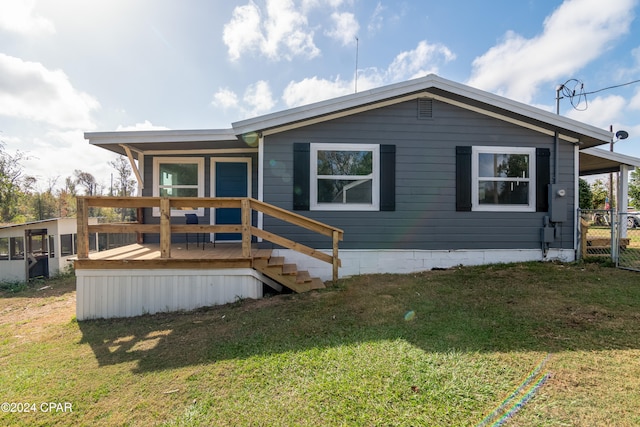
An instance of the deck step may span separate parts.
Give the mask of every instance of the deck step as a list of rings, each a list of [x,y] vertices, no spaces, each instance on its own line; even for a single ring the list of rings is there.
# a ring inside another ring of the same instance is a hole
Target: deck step
[[[287,275],[295,275],[298,273],[296,264],[283,264],[282,269],[282,274]]]
[[[269,257],[268,266],[270,267],[283,266],[284,264],[284,257],[271,257],[270,259]]]
[[[252,255],[254,259],[263,259],[267,260],[271,257],[272,251],[271,249],[258,249]]]
[[[284,263],[284,257],[272,257],[269,259],[254,258],[252,264],[253,268],[265,275],[268,278],[298,293],[305,292],[315,289],[325,288],[324,282],[318,278],[312,278],[308,271],[299,271],[296,264],[288,263]]]
[[[317,289],[322,289],[326,288],[326,287],[324,283],[321,279],[317,278],[312,278],[310,282],[310,287],[312,290]]]
[[[312,279],[308,271],[302,271],[298,271],[296,275],[296,283],[303,283],[312,281]]]

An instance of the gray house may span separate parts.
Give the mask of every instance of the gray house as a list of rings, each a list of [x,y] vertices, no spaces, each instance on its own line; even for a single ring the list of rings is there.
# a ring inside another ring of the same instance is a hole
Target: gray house
[[[435,76],[428,76],[233,123],[230,129],[105,132],[85,133],[89,143],[130,157],[143,196],[193,197],[249,197],[344,230],[344,239],[340,244],[341,276],[365,273],[421,271],[437,267],[532,260],[575,260],[577,246],[576,217],[578,182],[580,171],[580,151],[610,142],[611,132]],[[320,251],[331,252],[331,247],[313,234],[255,212],[251,224]],[[201,224],[239,224],[239,209],[198,208],[171,211],[172,221],[193,213]],[[324,279],[331,277],[331,266],[254,237],[255,244],[269,249]],[[240,240],[238,233],[210,233],[206,239],[217,243]],[[144,224],[157,224],[160,220],[158,207],[144,209]],[[591,153],[591,170],[603,167]],[[153,242],[159,238],[149,234],[144,241]]]

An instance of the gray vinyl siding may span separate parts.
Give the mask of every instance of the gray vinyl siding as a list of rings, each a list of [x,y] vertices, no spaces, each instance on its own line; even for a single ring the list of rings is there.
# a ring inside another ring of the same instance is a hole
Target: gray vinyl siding
[[[344,241],[339,245],[343,249],[409,249],[432,250],[477,249],[539,249],[544,212],[457,212],[455,201],[456,146],[517,146],[548,148],[551,152],[551,171],[555,170],[553,137],[506,122],[434,100],[432,119],[417,119],[417,101],[402,103],[265,137],[264,154],[264,201],[292,211],[293,159],[293,144],[297,142],[309,143],[394,144],[396,148],[396,198],[395,211],[295,211],[301,214],[343,229]],[[561,141],[558,183],[566,187],[568,200],[568,220],[562,224],[560,237],[550,247],[573,248],[574,164],[574,150],[571,144]],[[329,239],[265,217],[265,229],[315,248],[330,248]]]

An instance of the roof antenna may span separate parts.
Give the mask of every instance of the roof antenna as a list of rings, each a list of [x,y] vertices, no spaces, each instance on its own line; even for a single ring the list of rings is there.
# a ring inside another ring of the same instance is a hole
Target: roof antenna
[[[353,93],[357,93],[357,89],[358,71],[358,56],[359,44],[359,40],[357,36],[355,37],[356,43],[356,53],[355,72],[355,92]]]

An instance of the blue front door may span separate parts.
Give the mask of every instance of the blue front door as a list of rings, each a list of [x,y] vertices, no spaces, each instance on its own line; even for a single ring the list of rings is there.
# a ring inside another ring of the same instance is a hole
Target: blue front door
[[[215,162],[215,197],[247,197],[248,181],[248,162]],[[215,211],[215,224],[241,224],[241,209],[237,208],[217,208]],[[241,233],[216,233],[215,238],[217,241],[226,240],[236,241],[241,240]]]

